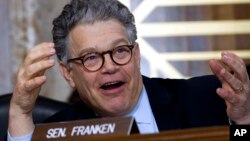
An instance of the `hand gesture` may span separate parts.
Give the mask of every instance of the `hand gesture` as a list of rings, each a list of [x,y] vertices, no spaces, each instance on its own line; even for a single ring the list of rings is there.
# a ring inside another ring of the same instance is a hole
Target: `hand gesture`
[[[236,122],[236,124],[250,124],[250,84],[249,77],[247,73],[246,67],[244,62],[241,58],[234,54],[229,52],[224,52],[220,55],[222,55],[221,59],[221,63],[218,61],[214,60],[210,60],[209,64],[211,69],[221,82],[223,87],[216,90],[217,94],[225,100],[227,107],[227,113],[230,119]]]
[[[32,111],[37,97],[40,91],[41,87],[46,81],[46,77],[44,74],[47,69],[55,65],[55,60],[49,58],[55,54],[54,43],[43,43],[36,46],[29,51],[23,63],[18,72],[16,82],[14,89],[12,98],[10,103],[9,120],[9,132],[14,136],[19,136],[30,132],[33,128]]]

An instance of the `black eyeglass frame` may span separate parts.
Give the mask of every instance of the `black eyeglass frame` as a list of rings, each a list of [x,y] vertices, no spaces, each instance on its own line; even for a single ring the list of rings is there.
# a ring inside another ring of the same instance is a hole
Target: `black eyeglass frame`
[[[95,72],[99,70],[103,67],[105,60],[104,54],[105,56],[105,54],[109,54],[112,61],[117,65],[125,65],[130,62],[130,61],[132,57],[132,53],[133,53],[132,51],[135,45],[135,44],[131,45],[124,45],[118,46],[110,50],[105,51],[100,53],[98,52],[94,52],[100,55],[102,59],[102,63],[99,68],[95,70],[91,70],[86,67],[85,67],[84,63],[84,59],[87,54],[76,58],[68,59],[67,62],[68,63],[76,61],[79,61],[77,60],[81,61],[81,63],[85,70],[86,70],[90,72]],[[120,47],[122,47],[125,46],[129,48],[130,50],[130,59],[125,63],[117,63],[114,59],[112,53],[113,55],[114,50],[115,50]]]

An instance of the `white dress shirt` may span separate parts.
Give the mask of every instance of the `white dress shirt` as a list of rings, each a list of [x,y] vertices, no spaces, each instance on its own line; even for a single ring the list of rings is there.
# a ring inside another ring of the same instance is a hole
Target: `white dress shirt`
[[[140,97],[137,103],[137,104],[132,111],[132,112],[129,113],[128,116],[133,116],[135,119],[137,125],[141,134],[158,133],[159,131],[153,114],[151,108],[148,98],[147,93],[144,86],[143,87],[142,92]]]

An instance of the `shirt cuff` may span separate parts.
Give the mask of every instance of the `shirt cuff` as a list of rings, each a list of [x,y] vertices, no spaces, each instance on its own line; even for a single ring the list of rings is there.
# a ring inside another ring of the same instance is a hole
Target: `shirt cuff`
[[[34,130],[32,132],[27,134],[23,136],[17,137],[12,137],[9,132],[8,130],[7,141],[31,141],[31,140]]]

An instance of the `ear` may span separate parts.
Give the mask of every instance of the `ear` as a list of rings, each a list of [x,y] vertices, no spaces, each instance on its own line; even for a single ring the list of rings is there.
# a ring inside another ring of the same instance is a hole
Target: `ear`
[[[136,48],[135,53],[135,58],[138,66],[140,67],[140,63],[141,57],[139,45],[138,43],[135,43],[135,50]]]
[[[61,74],[72,88],[75,88],[75,84],[72,78],[73,77],[70,69],[62,62],[59,63],[60,72]]]

